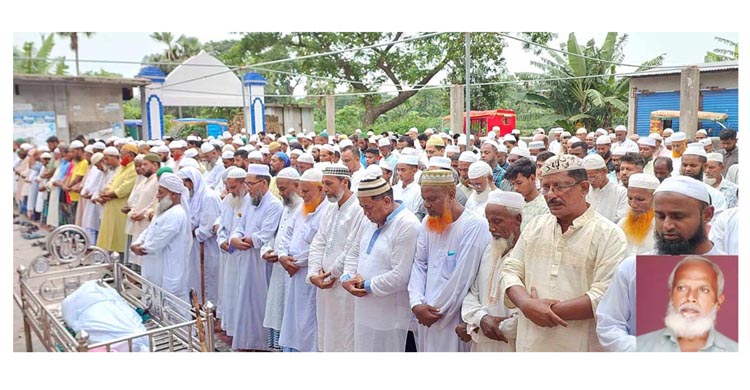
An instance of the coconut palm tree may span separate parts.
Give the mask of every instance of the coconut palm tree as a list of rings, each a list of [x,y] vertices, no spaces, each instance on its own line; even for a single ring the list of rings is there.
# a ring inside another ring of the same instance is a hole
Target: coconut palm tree
[[[41,34],[42,42],[39,49],[35,49],[35,42],[25,42],[21,49],[13,47],[14,67],[14,73],[33,74],[51,74],[63,75],[68,68],[65,64],[65,57],[50,59],[49,57],[54,46],[54,33],[47,36]]]
[[[73,50],[75,55],[76,73],[77,76],[80,76],[79,63],[79,34],[83,34],[84,37],[89,38],[96,33],[90,32],[58,32],[57,35],[71,39],[70,40],[70,46],[71,50]]]

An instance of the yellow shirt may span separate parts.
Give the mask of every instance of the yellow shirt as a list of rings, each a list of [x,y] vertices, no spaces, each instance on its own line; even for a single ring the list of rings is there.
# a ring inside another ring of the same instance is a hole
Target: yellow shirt
[[[70,180],[71,184],[76,177],[83,177],[87,172],[89,167],[89,163],[85,158],[80,161],[75,163],[74,167],[71,173]],[[80,192],[69,192],[71,202],[75,202],[79,201],[80,197]]]

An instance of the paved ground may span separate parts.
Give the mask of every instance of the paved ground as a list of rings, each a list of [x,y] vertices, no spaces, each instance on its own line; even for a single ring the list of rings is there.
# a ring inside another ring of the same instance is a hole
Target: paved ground
[[[24,265],[28,267],[32,260],[44,252],[40,247],[34,247],[30,244],[43,239],[31,240],[27,240],[22,237],[24,227],[14,224],[13,227],[13,263],[14,281],[13,285],[14,293],[18,294],[18,280],[16,271],[20,265]],[[14,352],[21,352],[26,351],[23,329],[23,321],[21,312],[14,300],[13,309],[13,319],[14,327],[13,338],[14,344],[13,348]],[[34,351],[46,351],[41,343],[32,331],[32,346]],[[48,233],[42,230],[38,230],[47,237]]]

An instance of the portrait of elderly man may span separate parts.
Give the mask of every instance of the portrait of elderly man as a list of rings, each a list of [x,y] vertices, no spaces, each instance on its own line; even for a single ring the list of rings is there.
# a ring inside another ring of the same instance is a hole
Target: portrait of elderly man
[[[714,262],[702,256],[692,255],[686,257],[675,266],[668,279],[669,293],[669,301],[664,319],[665,328],[638,336],[636,340],[636,350],[640,352],[735,352],[739,349],[736,342],[719,332],[715,327],[718,313],[725,301],[724,289],[725,279],[721,268]]]

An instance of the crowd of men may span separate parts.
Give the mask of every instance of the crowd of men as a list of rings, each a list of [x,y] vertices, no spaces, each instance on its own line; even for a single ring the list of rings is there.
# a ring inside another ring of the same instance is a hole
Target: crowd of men
[[[190,288],[217,305],[218,329],[230,338],[235,351],[623,351],[635,349],[635,256],[641,254],[698,255],[737,254],[738,154],[735,130],[724,129],[715,140],[701,129],[692,140],[670,128],[641,138],[621,126],[609,129],[537,130],[524,141],[517,130],[501,136],[497,127],[478,137],[413,127],[404,135],[357,130],[351,136],[290,130],[284,135],[225,132],[219,137],[135,141],[129,138],[87,139],[82,135],[66,145],[54,137],[37,146],[18,138],[14,144],[15,201],[18,212],[45,230],[68,224],[82,226],[95,246],[121,254],[126,264],[151,282],[187,301]],[[684,337],[672,329],[676,341]]]

